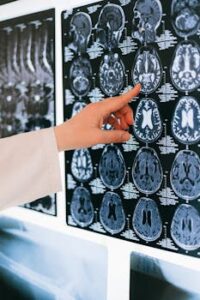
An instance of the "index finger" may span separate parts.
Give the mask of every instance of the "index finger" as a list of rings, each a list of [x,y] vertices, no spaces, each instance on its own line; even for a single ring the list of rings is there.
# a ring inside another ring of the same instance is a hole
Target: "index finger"
[[[132,98],[137,96],[139,93],[141,89],[141,84],[137,84],[135,87],[126,93],[123,94],[119,96],[106,99],[101,102],[100,102],[105,113],[112,113],[117,111],[124,107],[125,105],[129,103]]]

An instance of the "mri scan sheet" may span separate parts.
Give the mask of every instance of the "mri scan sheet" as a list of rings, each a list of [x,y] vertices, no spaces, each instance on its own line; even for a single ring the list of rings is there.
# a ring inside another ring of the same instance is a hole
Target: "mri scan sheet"
[[[105,98],[120,95],[129,90],[137,83],[141,83],[142,87],[141,94],[130,103],[134,116],[134,125],[129,128],[131,135],[130,141],[121,144],[97,145],[89,149],[81,149],[65,153],[66,175],[66,221],[68,225],[134,242],[191,256],[200,256],[200,152],[199,147],[200,133],[200,1],[169,0],[112,0],[102,1],[62,12],[64,118],[68,119],[80,112],[87,104],[98,102]],[[112,130],[107,124],[102,130]]]
[[[0,138],[11,136],[15,134],[46,128],[55,125],[55,90],[54,85],[55,77],[54,54],[55,30],[54,9],[41,12],[0,22],[0,35],[3,41],[0,45]],[[31,203],[23,205],[24,207],[47,214],[56,215],[56,195],[49,195],[43,199],[39,199]]]

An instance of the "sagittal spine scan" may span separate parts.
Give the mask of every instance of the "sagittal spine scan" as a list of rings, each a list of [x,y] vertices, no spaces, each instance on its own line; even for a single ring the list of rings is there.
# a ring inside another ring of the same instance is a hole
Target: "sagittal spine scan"
[[[124,85],[124,83],[125,69],[122,61],[117,53],[113,54],[109,54],[105,55],[101,64],[99,74],[100,86],[103,92],[108,96],[113,96],[118,94],[121,90]]]
[[[134,7],[133,12],[134,17],[133,20],[133,28],[132,37],[138,40],[143,44],[146,43],[151,43],[155,42],[156,38],[156,31],[159,26],[161,22],[162,16],[162,9],[161,2],[158,0],[137,0]]]
[[[184,144],[192,144],[197,143],[200,139],[200,106],[198,102],[194,97],[188,96],[183,96],[179,101],[176,107],[172,121],[172,130],[174,135],[177,140]]]
[[[152,148],[146,147],[142,147],[137,153],[133,164],[132,173],[133,180],[138,190],[145,194],[152,194],[156,192],[160,187],[163,179],[163,172],[162,168],[161,163],[154,149]]]
[[[81,12],[77,12],[72,18],[70,24],[70,37],[72,41],[71,42],[69,46],[70,49],[77,53],[85,53],[87,49],[87,45],[88,45],[92,30],[92,24],[90,16],[88,14]]]
[[[151,143],[157,140],[161,134],[162,132],[162,122],[158,106],[154,100],[149,98],[145,98],[140,101],[135,114],[134,127],[134,133],[137,138],[146,143]]]
[[[79,226],[84,227],[88,226],[92,223],[94,216],[94,211],[93,204],[92,204],[90,192],[85,188],[83,187],[79,187],[77,188],[76,188],[73,194],[73,195],[70,208],[72,217],[76,224],[77,223]]]
[[[199,213],[196,208],[190,205],[185,204],[181,204],[176,210],[172,220],[171,229],[171,234],[173,239],[177,245],[183,249],[190,251],[198,249],[200,246],[200,217]]]
[[[0,34],[1,38],[0,49],[0,138],[10,137],[20,133],[37,130],[53,126],[55,125],[55,55],[54,51],[55,41],[55,14],[54,10],[45,11],[11,19],[0,22]],[[56,215],[56,199],[55,195],[50,195],[23,206],[36,211],[51,215]]]
[[[199,46],[196,42],[192,41],[184,41],[180,43],[179,43],[175,51],[174,56],[172,60],[171,70],[171,78],[174,85],[177,89],[183,92],[187,91],[189,92],[193,91],[199,87],[200,85],[200,50]]]
[[[92,68],[90,62],[87,58],[79,57],[73,61],[70,69],[69,76],[70,81],[71,85],[71,89],[75,96],[80,97],[80,98],[85,96],[89,93],[91,86]]]
[[[116,234],[120,232],[124,229],[125,223],[125,215],[121,199],[119,195],[115,193],[111,192],[107,192],[104,196],[102,202],[100,210],[100,221],[106,230],[112,234]]]
[[[134,85],[138,83],[141,83],[142,87],[141,92],[145,94],[149,94],[154,92],[158,87],[160,84],[162,77],[162,66],[157,52],[154,48],[147,46],[149,47],[144,47],[140,48],[136,55],[132,70],[132,78]]]
[[[193,200],[199,197],[200,195],[200,160],[198,155],[194,152],[190,150],[181,150],[176,156],[171,169],[170,178],[172,187],[176,194],[181,198],[187,200]]]
[[[105,49],[109,49],[110,50],[117,47],[121,37],[125,24],[125,17],[123,9],[118,5],[114,4],[108,4],[104,6],[104,7],[101,11],[99,17],[98,22],[96,26],[97,30],[97,40]]]
[[[72,158],[71,167],[71,171],[74,176],[78,181],[83,182],[90,180],[93,174],[93,166],[91,157],[90,153],[88,149],[77,149],[79,150],[75,150]]]
[[[181,37],[186,37],[190,36],[195,35],[200,27],[200,3],[199,1],[177,0],[172,0],[171,9],[171,11],[172,23],[177,35]]]
[[[132,222],[133,223],[133,227],[138,236],[140,237],[144,240],[150,242],[155,240],[159,238],[161,234],[162,230],[162,222],[158,208],[156,203],[153,199],[143,197],[138,202],[134,211]]]
[[[117,146],[111,145],[109,145],[105,147],[105,148],[100,159],[99,166],[99,171],[100,177],[105,186],[111,189],[116,189],[120,187],[123,183],[126,175],[126,168],[124,159],[122,154],[120,150]]]

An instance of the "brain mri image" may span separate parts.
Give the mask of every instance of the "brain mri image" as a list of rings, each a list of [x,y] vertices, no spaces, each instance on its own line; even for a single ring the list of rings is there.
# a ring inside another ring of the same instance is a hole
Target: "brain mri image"
[[[124,65],[122,61],[117,53],[114,54],[112,53],[105,55],[101,64],[99,74],[100,86],[103,92],[108,96],[112,96],[116,95],[120,92],[124,85],[124,81],[125,71]]]
[[[180,43],[177,45],[174,56],[172,60],[171,70],[170,70],[172,82],[177,89],[181,91],[186,91],[190,92],[196,89],[200,86],[200,49],[197,43],[193,41],[184,41]]]
[[[86,103],[84,102],[76,102],[73,107],[72,112],[72,116],[70,117],[73,117],[81,111],[86,105]]]
[[[190,150],[181,150],[176,156],[171,168],[170,179],[172,187],[175,193],[181,198],[187,200],[193,200],[199,197],[200,195],[200,160],[198,155],[194,152]]]
[[[88,149],[79,149],[74,151],[71,164],[71,171],[74,176],[78,181],[83,182],[90,180],[93,174],[93,165],[90,153]]]
[[[126,168],[124,159],[120,150],[117,146],[113,145],[107,145],[104,150],[101,157],[99,164],[99,171],[100,177],[105,186],[111,189],[116,189],[120,187],[123,183],[126,175]]]
[[[158,139],[162,132],[162,123],[160,113],[158,107],[158,106],[154,100],[149,98],[145,98],[140,101],[137,108],[135,115],[134,126],[134,133],[137,138],[146,143],[151,143],[157,140]]]
[[[104,196],[102,202],[100,210],[100,221],[106,230],[112,234],[116,234],[120,232],[124,229],[125,223],[125,215],[120,196],[118,194],[111,192],[107,192]]]
[[[179,101],[176,107],[172,121],[172,130],[174,135],[177,140],[184,144],[192,144],[197,143],[200,139],[200,106],[196,99],[194,97],[188,96],[183,96]]]
[[[134,183],[138,190],[146,194],[152,194],[156,192],[160,187],[162,182],[163,176],[163,172],[161,164],[159,159],[154,149],[152,148],[146,147],[142,147],[138,152],[136,155],[133,165],[132,171],[132,175]]]
[[[74,191],[70,207],[71,214],[73,219],[78,225],[82,227],[86,227],[90,225],[92,223],[94,216],[94,211],[93,204],[92,204],[90,192],[85,188],[83,187],[78,187]]]
[[[145,94],[149,94],[154,92],[158,87],[160,84],[162,77],[162,66],[157,52],[155,48],[147,46],[140,48],[136,55],[132,70],[132,78],[134,85],[138,83],[141,83],[142,87],[141,92]]]
[[[92,69],[90,61],[87,58],[79,57],[72,62],[70,69],[69,76],[71,87],[71,89],[75,96],[80,97],[80,98],[86,96],[89,92],[91,87]]]
[[[197,209],[190,205],[185,204],[181,204],[176,210],[172,220],[171,227],[171,235],[176,244],[183,249],[190,251],[198,249],[200,246],[200,217],[198,212]]]
[[[190,1],[186,0],[173,0],[171,6],[171,13],[173,22],[172,23],[177,35],[181,37],[186,37],[191,36],[196,34],[200,26],[200,2],[195,0]]]
[[[156,202],[152,199],[144,197],[140,199],[135,208],[132,221],[133,227],[137,235],[144,240],[149,242],[154,241],[159,238],[162,232],[162,222],[158,208]]]
[[[70,24],[70,37],[72,41],[69,46],[69,48],[76,52],[81,53],[85,53],[87,49],[87,45],[88,45],[92,30],[92,23],[91,19],[89,15],[83,12],[77,12],[72,18]]]
[[[97,29],[97,41],[105,48],[110,50],[117,47],[124,29],[125,23],[125,17],[123,9],[118,5],[114,4],[108,4],[103,7],[103,8],[100,13],[98,22],[96,27]]]
[[[162,8],[161,4],[159,0],[137,0],[134,7],[133,12],[134,17],[133,20],[133,30],[132,37],[138,40],[142,43],[150,43],[155,42],[156,38],[156,30],[159,26],[161,22],[162,16]]]
[[[200,0],[104,0],[62,11],[63,54],[63,90],[64,116],[66,120],[75,116],[90,103],[96,103],[105,98],[111,98],[129,91],[137,83],[141,84],[141,92],[129,102],[134,115],[134,123],[127,128],[131,138],[126,142],[95,145],[89,149],[67,151],[65,155],[66,173],[66,221],[68,225],[82,228],[82,229],[136,243],[192,256],[200,257],[200,220],[200,54]],[[40,111],[40,117],[46,118],[44,106],[37,106],[33,97],[34,111]],[[115,129],[111,124],[103,124],[101,129],[106,131]],[[0,62],[8,61],[3,54]],[[12,87],[17,87],[16,81],[12,81]],[[0,69],[0,84],[3,76]],[[6,30],[3,35],[10,37]],[[120,113],[116,115],[119,122]],[[0,50],[5,46],[0,44]]]

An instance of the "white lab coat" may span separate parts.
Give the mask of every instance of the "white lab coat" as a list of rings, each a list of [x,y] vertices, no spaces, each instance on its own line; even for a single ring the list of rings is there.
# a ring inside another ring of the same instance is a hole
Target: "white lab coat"
[[[53,127],[31,132],[19,134],[11,137],[0,139],[0,210],[32,201],[42,197],[62,190],[61,177],[58,152],[55,135]]]

